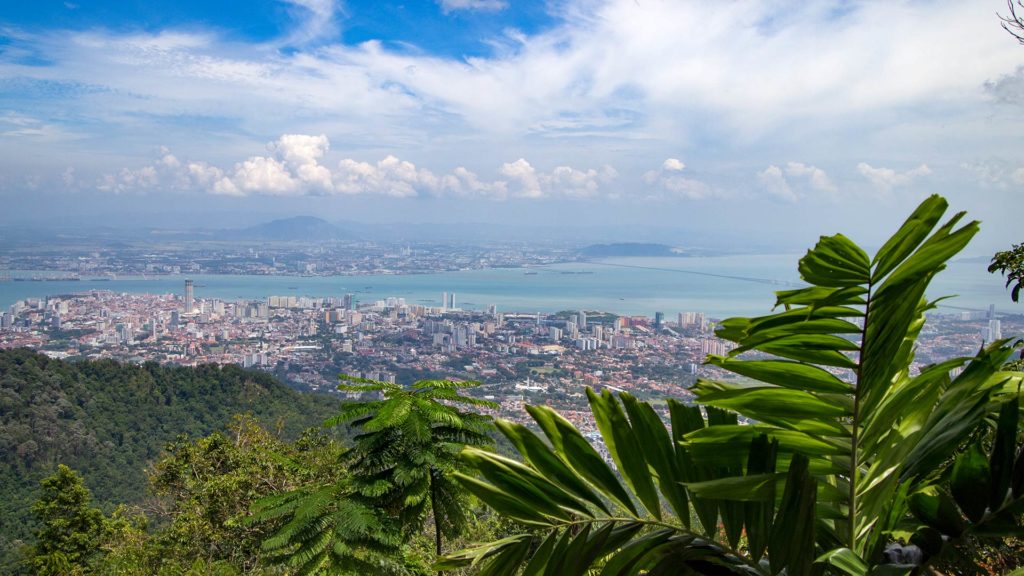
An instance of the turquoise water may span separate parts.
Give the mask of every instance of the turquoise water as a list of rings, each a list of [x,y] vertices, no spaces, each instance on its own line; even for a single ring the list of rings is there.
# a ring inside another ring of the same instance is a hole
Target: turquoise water
[[[657,311],[664,312],[668,321],[679,311],[702,311],[714,317],[763,314],[774,304],[774,291],[800,286],[796,266],[799,254],[691,258],[627,258],[522,269],[491,269],[416,275],[389,275],[310,277],[211,275],[193,275],[196,298],[261,299],[269,295],[340,296],[351,291],[361,303],[393,296],[405,298],[408,304],[440,305],[441,292],[454,292],[457,307],[481,309],[494,303],[501,312],[550,312],[568,309],[582,309],[651,316]],[[1012,304],[1000,277],[986,273],[984,264],[976,262],[954,262],[938,276],[928,296],[932,298],[949,294],[960,294],[945,305],[984,310],[993,302],[1001,313],[1024,313],[1024,304]],[[183,293],[183,276],[127,277],[104,281],[0,282],[0,310],[21,299],[73,293],[96,289],[132,293]]]

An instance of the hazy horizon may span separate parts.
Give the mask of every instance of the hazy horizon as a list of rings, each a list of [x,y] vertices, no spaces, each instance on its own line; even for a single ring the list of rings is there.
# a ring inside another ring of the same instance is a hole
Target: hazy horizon
[[[939,193],[984,225],[970,252],[979,255],[1022,241],[1014,215],[1024,213],[1024,107],[1024,49],[998,25],[1004,2],[685,2],[618,0],[442,0],[409,4],[330,0],[257,0],[243,10],[231,1],[34,3],[7,6],[0,22],[0,226],[231,228],[297,215],[371,224],[499,225],[594,230],[596,238],[678,241],[792,249],[810,246],[819,235],[841,231],[867,245],[878,244],[926,194]]]

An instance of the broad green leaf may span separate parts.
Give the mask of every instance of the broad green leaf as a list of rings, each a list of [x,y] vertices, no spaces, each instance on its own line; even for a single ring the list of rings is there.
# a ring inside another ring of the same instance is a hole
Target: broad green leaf
[[[851,286],[844,288],[837,288],[817,286],[776,292],[777,299],[775,306],[812,306],[806,312],[822,308],[836,306],[843,307],[863,305],[866,301],[861,297],[869,293],[866,288],[859,286]],[[863,312],[857,311],[850,315],[851,317],[862,316]]]
[[[858,345],[846,339],[830,335],[793,335],[759,345],[757,349],[763,352],[799,361],[843,368],[855,368],[859,365],[849,357],[843,354],[842,351],[854,351],[859,349]],[[733,356],[737,355],[745,351],[742,346],[729,353]]]
[[[739,476],[722,478],[701,482],[690,482],[685,484],[688,490],[693,494],[700,497],[706,498],[746,502],[757,502],[773,497],[776,486],[783,487],[786,476],[782,473],[776,474],[761,474],[749,476]]]
[[[561,458],[596,488],[608,497],[615,500],[636,517],[638,513],[629,495],[618,481],[615,475],[597,452],[573,425],[551,408],[543,406],[527,406],[527,410],[544,432]]]
[[[839,234],[829,237],[821,237],[817,245],[800,260],[799,269],[802,279],[817,286],[840,287],[858,286],[869,283],[870,277],[870,264],[864,251],[843,235]]]
[[[869,571],[869,566],[854,552],[848,548],[840,548],[829,551],[817,558],[815,562],[821,562],[826,563],[836,568],[849,576],[865,576]]]
[[[715,502],[718,507],[722,522],[730,547],[735,548],[742,534],[743,522],[743,507],[741,503],[725,500],[718,500],[698,498],[698,500],[706,502]],[[742,468],[746,457],[746,453],[734,454],[721,454],[710,468],[713,475],[709,478],[722,478],[742,475]],[[705,410],[709,428],[729,427],[737,425],[738,419],[737,414],[706,405]]]
[[[624,576],[628,574],[635,574],[635,567],[645,561],[648,554],[662,546],[671,538],[676,536],[676,532],[668,529],[661,529],[652,531],[622,547],[605,565],[601,572],[601,576]]]
[[[966,451],[958,455],[954,464],[950,481],[950,488],[955,500],[968,518],[973,522],[978,522],[984,514],[991,493],[988,463],[982,450],[976,444],[968,447]]]
[[[767,548],[770,531],[775,511],[775,503],[777,491],[775,484],[769,485],[764,500],[757,502],[749,502],[744,505],[744,522],[751,559],[756,562],[760,561]],[[775,474],[778,449],[778,440],[769,440],[767,435],[761,434],[752,440],[747,462],[746,476],[751,477]]]
[[[589,511],[584,504],[539,474],[534,470],[515,461],[483,450],[468,448],[463,452],[462,459],[475,468],[490,482],[497,488],[508,493],[524,495],[539,512],[551,517],[567,520],[574,514],[589,516]]]
[[[599,395],[588,387],[586,391],[593,415],[607,447],[620,471],[634,493],[650,514],[661,520],[661,507],[658,494],[644,454],[645,448],[640,442],[619,404],[609,391],[605,390]],[[647,449],[656,450],[655,446]]]
[[[623,392],[619,397],[625,408],[639,442],[644,448],[644,454],[658,481],[659,489],[675,513],[677,517],[690,517],[687,492],[679,483],[681,479],[677,467],[675,447],[662,420],[648,403],[638,401],[632,396]]]
[[[875,266],[872,276],[872,282],[876,283],[891,271],[912,253],[928,235],[939,221],[947,208],[948,204],[945,199],[937,195],[932,195],[920,204],[894,235],[879,249],[872,262]]]
[[[1010,493],[1012,482],[1016,440],[1019,421],[1019,401],[1016,395],[1003,403],[1000,408],[995,437],[989,463],[991,483],[991,491],[989,499],[989,508],[994,511],[1002,507],[1007,498],[1011,497]]]
[[[553,529],[534,553],[529,562],[524,568],[521,576],[535,576],[543,573],[551,556],[553,550],[560,537],[560,532]]]
[[[927,525],[938,530],[944,534],[954,537],[960,536],[964,529],[964,524],[956,505],[951,498],[934,487],[930,487],[912,494],[908,498],[909,507],[916,517]]]
[[[718,390],[702,385],[703,381],[699,381],[690,389],[703,405],[734,410],[753,418],[763,420],[767,414],[781,418],[816,418],[823,419],[840,417],[849,415],[843,407],[820,399],[811,393],[778,387],[737,388],[726,390]]]
[[[516,520],[525,524],[549,528],[552,524],[552,519],[539,512],[532,503],[521,500],[515,495],[507,493],[486,482],[481,481],[471,476],[455,472],[455,477],[465,489],[502,515]]]
[[[815,480],[809,475],[807,458],[799,454],[794,456],[790,465],[784,491],[772,529],[768,547],[768,555],[773,575],[785,568],[787,576],[809,576],[815,558],[814,547],[816,523],[814,519],[817,488]]]
[[[853,392],[853,387],[830,373],[816,366],[799,362],[779,360],[739,360],[722,356],[709,355],[707,362],[740,375],[767,383],[792,389],[845,394]]]
[[[590,503],[607,514],[611,513],[602,499],[593,492],[580,477],[552,452],[550,448],[529,429],[522,425],[499,419],[496,423],[499,429],[516,447],[520,454],[545,477],[577,497]]]
[[[962,217],[964,213],[958,213],[926,241],[908,258],[887,277],[876,293],[879,297],[889,290],[895,290],[905,284],[914,282],[924,276],[930,276],[943,269],[947,261],[965,247],[970,240],[980,229],[977,221],[969,222],[955,232],[951,230]]]
[[[844,451],[835,445],[798,432],[754,425],[750,426],[741,426],[721,426],[711,427],[688,434],[685,439],[685,444],[698,460],[712,462],[721,455],[730,454],[734,457],[737,453],[740,458],[745,457],[748,447],[756,434],[764,433],[779,441],[780,452],[799,453],[820,456],[835,456],[844,454]]]

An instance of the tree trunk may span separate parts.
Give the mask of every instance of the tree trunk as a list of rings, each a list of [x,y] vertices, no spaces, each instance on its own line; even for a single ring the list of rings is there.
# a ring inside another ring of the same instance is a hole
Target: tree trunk
[[[436,553],[435,560],[439,559],[442,554],[442,541],[441,524],[437,508],[436,487],[433,470],[431,470],[429,478],[430,482],[431,513],[433,517],[435,533],[435,549]],[[443,576],[443,572],[439,570],[437,576]]]

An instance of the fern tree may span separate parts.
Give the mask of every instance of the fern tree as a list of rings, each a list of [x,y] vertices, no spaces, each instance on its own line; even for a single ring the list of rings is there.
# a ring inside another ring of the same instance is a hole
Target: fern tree
[[[325,422],[326,426],[347,425],[356,431],[352,445],[339,463],[344,471],[331,485],[308,487],[264,501],[257,508],[254,521],[285,517],[289,519],[280,531],[265,543],[265,549],[278,553],[284,561],[300,567],[300,573],[402,573],[400,547],[421,531],[428,517],[433,519],[436,555],[442,555],[444,539],[459,535],[467,525],[468,497],[452,476],[465,466],[457,456],[467,446],[483,447],[493,442],[487,433],[493,427],[491,419],[465,407],[493,407],[494,403],[460,394],[461,390],[479,383],[442,380],[423,380],[406,387],[394,384],[342,376],[341,390],[381,395],[381,399],[346,403],[338,415]]]
[[[502,514],[541,529],[541,534],[521,534],[449,556],[441,567],[478,565],[482,574],[582,574],[599,567],[599,574],[900,574],[919,570],[967,535],[1003,536],[1021,531],[1016,523],[1024,498],[1024,454],[1016,443],[1019,423],[1017,406],[1022,374],[1000,371],[1013,349],[1006,340],[994,343],[971,358],[957,358],[912,372],[915,343],[932,303],[924,297],[930,281],[979,229],[976,222],[960,225],[963,213],[939,224],[948,204],[936,195],[924,201],[872,258],[842,234],[823,238],[800,260],[799,270],[808,287],[778,293],[778,312],[763,317],[725,319],[716,334],[737,344],[727,356],[709,356],[707,362],[735,376],[729,379],[701,380],[692,388],[700,408],[669,400],[666,415],[626,394],[588,392],[592,413],[614,464],[614,470],[573,426],[546,406],[528,408],[545,438],[520,425],[500,421],[498,426],[523,456],[524,464],[473,448],[464,453],[479,475],[457,475],[464,486]],[[988,428],[997,440],[987,452],[971,443]]]

